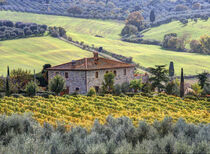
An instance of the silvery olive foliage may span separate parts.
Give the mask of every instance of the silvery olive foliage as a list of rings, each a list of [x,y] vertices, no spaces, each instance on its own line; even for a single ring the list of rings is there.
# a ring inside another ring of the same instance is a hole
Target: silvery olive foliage
[[[131,119],[126,117],[114,118],[110,116],[106,118],[106,122],[103,126],[96,119],[91,131],[81,127],[74,127],[67,131],[63,125],[59,125],[55,128],[49,124],[45,123],[43,127],[38,124],[29,114],[19,115],[15,114],[10,116],[0,115],[0,153],[12,153],[23,154],[27,153],[64,154],[78,154],[82,153],[93,154],[101,154],[110,153],[117,154],[121,153],[125,154],[136,153],[140,154],[151,153],[168,153],[172,154],[181,153],[198,153],[207,154],[210,150],[209,143],[210,145],[210,124],[198,124],[198,125],[186,123],[184,119],[180,119],[175,123],[172,122],[172,118],[167,117],[162,121],[156,121],[152,124],[149,124],[144,121],[140,121],[137,127],[133,126]]]

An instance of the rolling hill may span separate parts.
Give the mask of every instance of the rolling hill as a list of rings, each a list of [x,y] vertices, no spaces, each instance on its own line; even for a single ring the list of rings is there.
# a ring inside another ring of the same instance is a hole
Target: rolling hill
[[[91,53],[83,50],[58,39],[49,37],[36,37],[32,38],[23,39],[4,41],[0,42],[0,63],[1,61],[0,70],[0,74],[6,74],[7,66],[9,65],[11,69],[16,68],[21,68],[33,71],[34,68],[37,72],[41,70],[43,65],[47,63],[49,63],[53,65],[56,65],[62,63],[68,62],[74,59],[80,59],[78,58],[88,57],[92,55]]]
[[[208,35],[210,35],[210,20],[206,21],[200,20],[199,19],[197,23],[193,21],[189,20],[189,23],[185,26],[181,23],[178,21],[174,21],[170,23],[161,25],[162,26],[152,28],[152,29],[144,33],[143,32],[144,38],[145,39],[154,39],[160,41],[162,41],[164,37],[165,34],[172,33],[176,33],[179,35],[177,36],[182,36],[184,34],[188,34],[190,35],[190,39],[194,39],[198,40],[200,37],[201,36],[205,34]]]
[[[0,20],[5,20],[5,19],[14,21],[33,22],[41,24],[46,24],[49,26],[61,26],[65,28],[73,39],[78,41],[82,41],[86,44],[92,45],[93,44],[98,47],[102,46],[106,49],[114,53],[120,54],[126,56],[130,56],[134,58],[134,61],[145,67],[151,67],[158,64],[169,64],[170,61],[174,61],[176,74],[179,75],[181,67],[183,67],[185,71],[185,75],[196,74],[205,70],[210,71],[210,56],[201,55],[197,54],[187,53],[174,52],[162,49],[158,46],[148,45],[143,45],[124,42],[120,40],[120,32],[124,25],[124,23],[116,21],[108,21],[88,19],[84,19],[56,16],[42,15],[27,13],[12,12],[4,11],[0,11]],[[42,52],[48,53],[47,46],[44,42]],[[14,53],[19,49],[14,46],[9,53]],[[62,46],[59,47],[61,48],[57,50],[59,55],[67,55],[62,53]],[[65,62],[65,59],[60,59],[51,64]],[[53,44],[55,42],[51,42],[51,38],[47,37],[48,43]],[[84,58],[87,51],[83,51],[82,52],[80,48],[81,53],[85,53],[85,54],[79,56]],[[40,68],[42,64],[37,63],[37,68]],[[50,58],[44,57],[48,59],[50,60],[44,62],[51,63]],[[31,51],[36,50],[27,46]],[[75,50],[69,58],[77,52]],[[203,33],[207,33],[208,29],[203,31]],[[102,37],[95,37],[95,35],[101,35]],[[50,51],[46,56],[51,56]],[[20,58],[19,64],[20,66],[22,62]],[[8,62],[13,60],[8,58]],[[0,55],[2,50],[0,46]],[[12,40],[15,42],[20,40]],[[1,55],[0,60],[2,60],[2,56]],[[57,58],[56,54],[53,55]],[[201,22],[199,20],[198,24]],[[6,46],[9,48],[11,46]],[[37,40],[40,38],[36,38]],[[30,38],[28,41],[30,42]],[[30,43],[33,44],[33,42]]]

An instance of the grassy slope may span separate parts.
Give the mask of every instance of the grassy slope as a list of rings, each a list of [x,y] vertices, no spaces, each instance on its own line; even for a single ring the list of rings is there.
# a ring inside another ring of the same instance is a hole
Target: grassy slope
[[[189,21],[189,23],[185,26],[181,23],[178,21],[170,22],[172,23],[162,25],[158,27],[153,28],[145,33],[143,34],[145,39],[150,39],[161,40],[159,41],[163,40],[164,35],[168,33],[176,33],[180,36],[182,36],[184,34],[190,34],[190,39],[197,39],[197,41],[200,37],[201,36],[205,34],[208,35],[210,35],[210,20],[206,21],[199,20],[196,24],[194,21]]]
[[[20,68],[33,70],[40,71],[43,65],[47,63],[49,63],[53,65],[56,65],[62,63],[72,61],[70,60],[81,58],[85,56],[89,56],[92,54],[91,53],[80,49],[74,46],[57,39],[49,37],[42,37],[38,38],[32,38],[13,40],[0,42],[0,59],[1,63],[0,68],[0,74],[5,74],[7,65],[8,65],[12,68]]]
[[[120,35],[119,37],[120,32],[124,25],[125,24],[117,22],[109,21],[96,20],[84,19],[80,19],[67,17],[53,16],[41,15],[25,13],[9,12],[0,12],[0,19],[7,19],[15,21],[34,22],[42,24],[62,26],[68,30],[68,34],[72,36],[74,40],[83,41],[88,45],[94,44],[99,47],[99,46],[103,46],[104,48],[113,52],[127,56],[131,56],[134,57],[134,61],[137,62],[146,67],[153,66],[157,64],[169,64],[170,61],[174,61],[175,65],[176,73],[179,74],[182,66],[185,70],[185,74],[195,74],[204,70],[210,71],[210,56],[205,56],[196,54],[182,53],[163,50],[158,46],[145,45],[141,45],[130,43],[120,41]],[[96,34],[105,37],[103,38],[99,38],[95,37]]]

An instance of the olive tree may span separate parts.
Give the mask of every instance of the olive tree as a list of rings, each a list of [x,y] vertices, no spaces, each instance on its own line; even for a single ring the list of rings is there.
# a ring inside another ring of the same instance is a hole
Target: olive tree
[[[49,87],[50,91],[55,93],[57,95],[61,92],[63,91],[65,85],[65,81],[63,77],[59,75],[57,75],[52,79],[50,80]]]

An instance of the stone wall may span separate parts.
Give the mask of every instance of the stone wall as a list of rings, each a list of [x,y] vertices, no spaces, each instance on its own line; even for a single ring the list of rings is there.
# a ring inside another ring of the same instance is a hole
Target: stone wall
[[[134,79],[134,68],[126,68],[126,75],[124,75],[124,69],[113,69],[105,70],[89,71],[87,73],[87,90],[89,91],[90,88],[93,87],[97,86],[100,87],[102,86],[102,84],[104,77],[104,76],[107,71],[111,72],[110,71],[114,73],[114,71],[116,71],[115,84],[120,84],[120,85],[125,82],[129,82]],[[96,78],[96,72],[98,72],[98,78]]]
[[[51,80],[56,74],[56,72],[63,77],[66,81],[66,87],[69,87],[69,92],[70,94],[75,92],[77,87],[78,89],[79,87],[79,91],[77,91],[81,94],[86,94],[89,90],[91,87],[95,87],[96,86],[101,87],[104,77],[104,75],[107,71],[112,72],[116,71],[115,84],[120,84],[120,85],[125,82],[129,82],[134,79],[134,68],[126,68],[126,75],[124,75],[124,69],[112,69],[106,70],[88,71],[48,71],[49,76],[49,80]],[[68,78],[65,78],[65,72],[69,73],[68,74]],[[98,72],[98,78],[96,78],[96,72]],[[87,79],[86,77],[87,75]]]
[[[77,91],[81,94],[85,94],[87,92],[86,83],[86,72],[84,71],[58,71],[57,72],[59,72],[59,76],[60,74],[66,81],[66,88],[69,87],[69,92],[70,94],[75,92],[77,87],[78,89],[79,87],[79,91]],[[49,75],[49,80],[51,80],[56,74],[56,71],[50,71],[48,71]],[[68,78],[65,78],[65,72],[69,73],[68,74]]]

